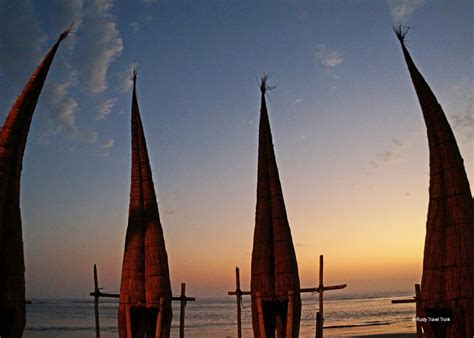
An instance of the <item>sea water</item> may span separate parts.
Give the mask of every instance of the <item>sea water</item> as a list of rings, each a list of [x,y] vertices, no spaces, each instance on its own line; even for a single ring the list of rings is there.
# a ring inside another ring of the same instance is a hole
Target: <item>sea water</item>
[[[325,322],[325,336],[347,336],[389,333],[415,333],[415,327],[413,320],[415,316],[415,303],[401,304],[391,304],[391,299],[410,298],[414,295],[410,293],[391,292],[375,295],[354,294],[350,295],[342,293],[330,295],[325,295],[324,310]],[[27,323],[24,338],[41,337],[69,337],[73,338],[86,337],[95,337],[94,303],[92,297],[88,299],[33,299],[31,304],[27,305]],[[237,337],[236,312],[236,298],[230,296],[223,298],[198,298],[196,302],[188,302],[186,309],[185,328],[187,337]],[[117,337],[117,315],[118,303],[116,299],[102,299],[99,304],[101,337]],[[315,318],[318,305],[318,295],[305,294],[302,298],[302,309],[300,337],[315,337]],[[252,337],[250,299],[244,296],[242,311],[242,328],[244,337]],[[179,337],[179,303],[174,303],[173,309],[174,315],[172,325],[172,337]]]

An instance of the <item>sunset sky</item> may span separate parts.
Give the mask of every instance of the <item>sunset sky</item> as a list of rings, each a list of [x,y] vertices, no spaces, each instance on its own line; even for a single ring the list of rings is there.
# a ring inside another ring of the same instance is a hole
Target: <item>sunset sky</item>
[[[146,135],[168,255],[174,293],[179,291],[179,282],[186,282],[189,293],[196,296],[223,296],[234,287],[234,267],[240,265],[243,288],[248,288],[256,201],[257,141],[259,110],[258,77],[267,72],[277,88],[269,93],[268,106],[278,165],[303,288],[316,285],[318,255],[325,254],[327,283],[349,283],[348,293],[369,286],[374,289],[390,286],[408,291],[420,280],[428,196],[428,147],[422,114],[392,26],[401,22],[413,27],[408,37],[409,50],[444,109],[453,128],[471,181],[474,176],[474,121],[473,110],[474,76],[473,1],[233,1],[87,0],[55,1],[0,0],[0,113],[3,120],[26,81],[61,31],[75,21],[75,33],[60,46],[35,112],[24,159],[21,197],[28,297],[85,297],[92,289],[92,266],[97,263],[101,285],[108,291],[118,291],[128,213],[130,177],[130,113],[131,95],[130,70],[134,62],[138,67],[138,98]]]

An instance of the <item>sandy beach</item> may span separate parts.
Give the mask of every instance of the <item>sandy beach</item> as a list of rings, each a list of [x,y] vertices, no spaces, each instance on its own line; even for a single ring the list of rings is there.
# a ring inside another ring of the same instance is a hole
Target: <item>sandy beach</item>
[[[414,333],[386,333],[388,334],[384,334],[364,335],[358,335],[352,337],[365,338],[416,338],[416,334]]]

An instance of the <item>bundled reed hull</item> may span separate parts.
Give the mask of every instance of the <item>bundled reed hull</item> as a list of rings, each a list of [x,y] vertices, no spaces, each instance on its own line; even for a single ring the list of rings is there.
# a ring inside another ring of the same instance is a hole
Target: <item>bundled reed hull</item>
[[[33,114],[50,67],[60,43],[68,34],[70,30],[66,30],[61,36],[36,69],[14,104],[7,117],[0,133],[0,337],[21,337],[26,323],[25,312],[25,295],[24,260],[20,203],[20,183],[23,155]]]
[[[255,337],[261,337],[261,319],[259,319],[259,306],[260,298],[266,337],[275,337],[275,330],[279,337],[287,337],[287,321],[289,294],[290,290],[294,292],[293,305],[292,327],[293,337],[298,337],[301,312],[300,287],[296,257],[284,202],[273,145],[265,98],[265,93],[268,87],[264,76],[261,86],[261,111],[259,132],[258,169],[256,219],[252,255],[251,278],[252,316],[253,329]]]
[[[172,317],[171,304],[171,289],[167,256],[163,233],[161,225],[143,128],[140,116],[136,92],[136,73],[133,77],[132,116],[132,164],[129,215],[123,262],[118,319],[119,327],[119,334],[121,338],[130,338],[130,332],[134,338],[143,337],[155,337],[157,329],[160,306],[160,300],[164,299],[161,305],[161,333],[158,337],[169,337]]]
[[[433,93],[414,63],[404,43],[407,29],[399,26],[395,31],[400,41],[406,63],[421,107],[427,130],[430,159],[429,201],[424,254],[420,301],[417,317],[450,318],[450,321],[430,322],[422,323],[426,337],[436,337],[457,338],[474,336],[474,213],[473,202],[469,183],[458,146],[452,130],[442,109]]]

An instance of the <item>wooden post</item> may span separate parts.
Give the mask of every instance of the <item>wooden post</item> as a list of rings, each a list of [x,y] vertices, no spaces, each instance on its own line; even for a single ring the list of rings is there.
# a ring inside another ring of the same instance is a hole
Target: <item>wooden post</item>
[[[415,284],[415,293],[416,309],[416,313],[415,317],[416,317],[421,314],[421,310],[420,312],[421,306],[421,291],[420,284]],[[422,338],[423,337],[422,330],[421,322],[420,321],[416,321],[416,330],[417,336],[418,338]]]
[[[94,264],[94,270],[93,268],[94,278],[94,296],[95,316],[96,334],[96,338],[100,338],[100,333],[99,312],[99,293],[98,278],[96,264]]]
[[[126,316],[127,338],[133,338],[133,334],[131,316],[131,307],[129,301],[128,294],[126,297]]]
[[[320,316],[322,320],[324,319],[323,310],[323,287],[324,289],[323,280],[323,263],[324,265],[323,259],[323,255],[320,255],[319,280],[319,286],[320,290],[319,295],[319,310]]]
[[[182,338],[184,338],[185,317],[185,307],[187,302],[185,293],[186,285],[185,283],[181,283],[181,294],[180,299],[181,297],[180,316],[180,333],[179,337]]]
[[[324,263],[323,259],[323,255],[320,255],[319,278],[319,290],[320,288],[319,295],[319,319],[320,337],[318,338],[323,338],[323,330],[324,321],[323,300],[323,294],[324,290],[323,279],[323,267]]]
[[[315,337],[317,338],[321,338],[322,336],[321,318],[320,315],[319,310],[316,314],[316,332]]]
[[[260,336],[259,338],[266,338],[265,324],[264,321],[263,307],[262,298],[260,292],[256,292],[257,310],[259,322],[259,326]]]
[[[294,298],[294,291],[290,290],[289,292],[288,290],[288,300],[287,311],[286,330],[286,338],[293,338],[293,324]]]
[[[162,329],[163,315],[165,298],[162,296],[159,301],[159,310],[157,318],[156,329],[155,338],[161,338],[162,333]]]
[[[238,335],[237,333],[238,338],[242,338],[241,318],[241,298],[240,279],[240,271],[238,267],[236,267],[236,294],[237,314],[237,323]]]

